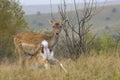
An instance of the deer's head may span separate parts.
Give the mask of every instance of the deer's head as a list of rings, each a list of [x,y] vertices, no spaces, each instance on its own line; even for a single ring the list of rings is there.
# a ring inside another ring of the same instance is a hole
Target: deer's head
[[[59,34],[61,31],[62,27],[64,23],[64,21],[55,21],[51,20],[50,23],[52,24],[53,30],[56,35],[60,35]]]

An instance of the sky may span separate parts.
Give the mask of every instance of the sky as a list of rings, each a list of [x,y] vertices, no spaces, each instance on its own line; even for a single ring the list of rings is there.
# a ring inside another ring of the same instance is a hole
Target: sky
[[[50,4],[50,0],[19,0],[22,6],[23,5],[39,5],[46,4]],[[53,4],[57,4],[61,3],[61,0],[51,0],[52,5]],[[73,3],[74,0],[66,0],[67,3]],[[102,2],[107,1],[105,0],[97,0],[98,2]],[[76,0],[77,3],[79,3],[84,0]],[[118,1],[120,0],[106,0],[108,1]],[[90,0],[85,0],[88,1]]]

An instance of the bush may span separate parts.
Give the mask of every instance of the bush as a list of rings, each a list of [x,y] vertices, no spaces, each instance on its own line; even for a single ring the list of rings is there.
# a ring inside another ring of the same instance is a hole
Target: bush
[[[9,56],[8,57],[13,55],[14,51],[13,38],[14,35],[18,32],[26,28],[27,25],[25,20],[24,17],[24,13],[21,6],[18,4],[20,3],[15,0],[0,0],[0,55],[1,57],[5,56]]]
[[[96,37],[94,41],[93,48],[98,54],[100,51],[107,52],[110,50],[115,50],[117,44],[116,40],[111,36],[113,35],[108,34],[110,33],[104,32],[104,34],[102,36]]]
[[[116,7],[115,9],[114,7],[112,10],[112,13],[116,13],[117,11]]]

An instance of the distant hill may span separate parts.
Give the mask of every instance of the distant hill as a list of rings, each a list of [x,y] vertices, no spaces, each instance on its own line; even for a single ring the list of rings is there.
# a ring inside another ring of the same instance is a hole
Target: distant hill
[[[110,6],[105,6],[104,9],[94,16],[90,22],[91,23],[93,24],[92,28],[91,28],[93,32],[98,33],[104,30],[106,30],[110,32],[113,32],[120,31],[120,5],[108,5]],[[51,26],[48,21],[51,19],[50,14],[48,13],[44,14],[40,14],[30,15],[26,15],[25,18],[28,23],[30,28],[38,30],[42,28],[49,28],[49,26]],[[75,21],[74,19],[75,15],[74,17],[74,11],[69,11],[67,12],[68,16],[70,16],[72,20],[73,18],[73,21]],[[59,16],[58,18],[59,14],[58,13],[54,13],[54,17],[59,20]],[[81,11],[81,10],[82,9],[77,10],[79,11],[79,15]],[[101,8],[98,8],[98,12],[99,10]]]
[[[46,13],[50,13],[51,12],[51,8],[50,5],[30,5],[28,6],[23,6],[23,10],[25,11],[26,15],[35,14],[42,13],[42,14]],[[54,4],[53,6],[52,4],[52,9],[53,13],[54,13],[58,12],[58,8],[59,4]],[[67,8],[68,11],[73,10],[74,7],[73,6],[75,5],[69,4],[68,3]],[[80,8],[82,4],[81,5],[77,5],[78,8]]]
[[[24,5],[22,6],[24,11],[26,15],[34,14],[38,14],[43,13],[41,14],[46,13],[50,13],[51,11],[50,4],[46,5],[48,4],[44,5]],[[120,4],[120,0],[113,0],[115,1],[106,0],[106,2],[102,2],[100,4],[100,2],[96,4],[100,6],[103,5],[109,5],[113,4],[111,5],[116,4]],[[53,12],[54,13],[58,12],[58,8],[59,4],[52,4],[52,8]],[[67,4],[67,10],[69,11],[74,10],[74,5],[72,4]],[[83,4],[81,3],[77,3],[77,7],[78,9],[82,8]]]

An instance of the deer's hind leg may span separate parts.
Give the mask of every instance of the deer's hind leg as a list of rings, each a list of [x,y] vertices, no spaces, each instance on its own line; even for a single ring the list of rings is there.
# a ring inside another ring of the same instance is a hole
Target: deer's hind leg
[[[18,61],[19,65],[21,65],[22,67],[25,66],[25,61],[26,57],[21,45],[21,43],[18,39],[14,38],[14,41],[15,47],[18,53],[19,59],[19,63]]]
[[[19,64],[23,67],[25,67],[27,55],[25,55],[25,52],[21,49],[23,48],[18,48],[19,60]]]

